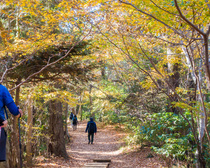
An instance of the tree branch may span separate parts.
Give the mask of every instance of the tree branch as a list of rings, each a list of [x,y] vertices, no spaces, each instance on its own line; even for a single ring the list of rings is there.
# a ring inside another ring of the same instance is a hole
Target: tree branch
[[[177,10],[178,11],[181,18],[187,23],[189,24],[187,25],[189,25],[199,33],[204,36],[206,34],[195,25],[186,18],[182,13],[178,5],[177,0],[174,0],[175,6]]]
[[[1,78],[0,84],[1,83],[2,83],[7,72],[14,69],[24,62],[26,59],[25,59],[13,67],[8,69],[7,68],[6,64],[5,66],[6,70],[4,72]]]
[[[40,73],[45,69],[50,66],[54,65],[55,64],[63,59],[68,56],[69,53],[73,50],[75,46],[85,39],[91,32],[92,30],[92,25],[88,33],[80,40],[75,43],[69,50],[66,54],[57,60],[51,63],[48,62],[47,65],[46,65],[37,72],[28,76],[25,80],[20,83],[15,87],[9,90],[10,91],[11,91],[19,87],[23,84],[27,82],[30,78]],[[81,36],[78,38],[79,39]]]
[[[160,37],[158,37],[152,34],[144,34],[140,32],[139,34],[143,36],[149,37],[150,38],[154,38],[162,41],[170,44],[174,46],[181,46],[184,44],[182,43],[174,43],[164,39]]]
[[[125,2],[121,0],[118,1],[124,4],[132,6],[133,8],[142,13],[145,15],[150,16],[148,17],[152,18],[157,21],[164,25],[168,28],[172,30],[177,34],[186,39],[185,35],[180,32],[167,24],[154,16],[141,10],[134,5],[128,2]]]
[[[150,0],[155,6],[164,11],[170,14],[177,16],[176,14],[170,12],[165,9],[164,9],[159,6],[152,0]]]
[[[207,36],[209,36],[210,32],[210,24],[206,33]]]

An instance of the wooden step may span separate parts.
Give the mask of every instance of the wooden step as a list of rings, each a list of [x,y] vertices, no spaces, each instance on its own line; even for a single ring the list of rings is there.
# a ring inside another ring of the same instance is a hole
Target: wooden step
[[[109,164],[109,162],[92,162],[94,163],[89,163],[85,164],[83,168],[108,168]]]

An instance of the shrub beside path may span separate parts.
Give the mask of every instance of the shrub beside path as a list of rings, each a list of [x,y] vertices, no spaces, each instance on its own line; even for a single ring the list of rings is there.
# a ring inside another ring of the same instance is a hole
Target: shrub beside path
[[[149,148],[144,148],[140,150],[132,150],[126,153],[123,149],[124,143],[122,140],[122,138],[127,135],[121,131],[119,132],[115,130],[112,126],[106,126],[102,128],[98,128],[98,131],[94,139],[94,144],[88,144],[87,133],[85,133],[86,123],[83,122],[78,125],[77,131],[73,131],[70,127],[71,143],[67,147],[67,151],[70,157],[70,161],[65,161],[64,159],[56,158],[50,159],[39,165],[41,165],[37,167],[44,167],[47,165],[46,167],[58,168],[57,167],[65,168],[69,167],[74,168],[79,168],[83,166],[88,163],[93,162],[93,159],[111,159],[112,163],[111,161],[109,168],[161,168],[166,167],[164,160],[159,157],[155,155],[151,158],[148,157],[151,152]]]

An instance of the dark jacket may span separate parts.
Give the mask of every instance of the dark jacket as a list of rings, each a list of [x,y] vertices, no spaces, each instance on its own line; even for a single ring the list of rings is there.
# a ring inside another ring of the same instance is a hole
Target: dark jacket
[[[73,123],[73,125],[77,125],[78,121],[76,116],[75,115],[72,119]],[[74,122],[75,119],[76,122]]]
[[[74,116],[72,112],[71,113],[69,119],[72,120]]]
[[[92,122],[94,125],[94,133],[98,132],[97,131],[97,127],[96,124],[93,120],[93,118],[90,118],[90,120],[87,124],[87,126],[85,132],[89,132],[88,133],[90,132],[89,127]]]

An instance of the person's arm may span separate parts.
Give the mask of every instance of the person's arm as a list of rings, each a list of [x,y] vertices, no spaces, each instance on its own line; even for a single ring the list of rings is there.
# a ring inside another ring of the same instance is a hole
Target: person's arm
[[[96,122],[95,125],[95,134],[96,136],[97,129]]]
[[[14,116],[21,117],[23,114],[22,110],[18,108],[14,102],[14,101],[10,103],[7,105],[7,107],[9,110]]]
[[[88,121],[87,126],[85,132],[87,132],[89,126],[89,122]]]
[[[95,132],[97,132],[97,127],[95,122]]]
[[[17,107],[13,100],[13,99],[10,94],[8,90],[4,85],[3,87],[3,99],[4,105],[6,105],[10,112],[14,115],[18,117],[22,116],[23,114],[22,110]]]

